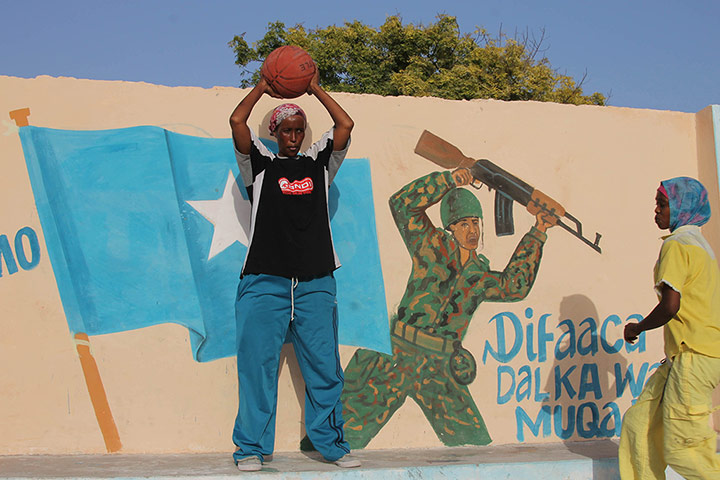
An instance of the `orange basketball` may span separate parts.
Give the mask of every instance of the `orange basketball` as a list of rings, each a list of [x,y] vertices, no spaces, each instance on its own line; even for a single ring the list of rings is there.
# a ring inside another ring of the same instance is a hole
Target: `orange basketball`
[[[285,98],[296,98],[305,93],[316,71],[315,63],[307,52],[298,46],[288,45],[273,50],[266,58],[261,68],[261,73],[276,93]]]

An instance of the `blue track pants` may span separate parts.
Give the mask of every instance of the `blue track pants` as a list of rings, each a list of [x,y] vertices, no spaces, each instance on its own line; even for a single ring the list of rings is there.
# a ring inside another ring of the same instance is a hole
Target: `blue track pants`
[[[329,461],[334,461],[349,452],[349,444],[344,440],[341,397],[343,386],[343,373],[338,352],[336,286],[334,277],[330,275],[305,281],[299,281],[271,275],[244,275],[239,284],[236,303],[237,341],[237,361],[239,400],[238,411],[233,432],[233,440],[237,448],[234,457],[235,461],[253,454],[261,459],[274,451],[274,445],[278,374],[280,354],[286,335],[291,340],[306,385],[305,396],[305,426],[307,434],[315,448]]]

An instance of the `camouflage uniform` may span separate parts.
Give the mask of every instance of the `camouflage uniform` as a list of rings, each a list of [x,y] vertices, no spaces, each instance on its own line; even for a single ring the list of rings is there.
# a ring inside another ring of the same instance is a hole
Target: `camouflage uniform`
[[[504,271],[491,271],[487,258],[473,251],[465,265],[460,264],[460,246],[451,234],[434,226],[425,211],[456,186],[450,172],[436,172],[413,181],[391,197],[390,205],[395,221],[412,258],[412,271],[396,315],[390,323],[393,356],[364,349],[358,349],[345,370],[345,383],[342,398],[346,437],[352,448],[364,448],[404,402],[408,394],[418,403],[440,440],[447,446],[471,444],[486,445],[492,441],[467,386],[474,377],[474,361],[468,352],[466,357],[452,355],[460,345],[475,310],[482,301],[516,302],[527,296],[535,280],[546,235],[533,227],[521,240]],[[464,381],[451,372],[450,363],[467,367],[467,356],[472,364],[472,375]]]

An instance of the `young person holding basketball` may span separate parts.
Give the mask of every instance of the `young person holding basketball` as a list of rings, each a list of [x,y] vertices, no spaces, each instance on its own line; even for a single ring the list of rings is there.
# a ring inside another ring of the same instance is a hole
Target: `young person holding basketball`
[[[279,360],[281,348],[287,335],[292,342],[306,384],[305,417],[307,435],[324,458],[342,467],[357,467],[361,462],[349,456],[349,444],[344,440],[341,395],[343,387],[343,375],[338,352],[336,286],[333,273],[340,265],[333,246],[329,222],[328,189],[347,152],[354,123],[347,113],[319,86],[317,71],[307,87],[307,93],[316,97],[327,110],[335,125],[304,153],[300,153],[307,121],[304,111],[295,104],[283,104],[275,109],[270,120],[269,132],[278,140],[278,155],[271,153],[248,127],[247,122],[253,108],[264,94],[280,97],[263,77],[253,89],[236,107],[230,119],[238,166],[252,203],[251,237],[238,288],[236,304],[239,405],[233,433],[233,440],[237,448],[234,459],[240,471],[257,471],[273,452]]]

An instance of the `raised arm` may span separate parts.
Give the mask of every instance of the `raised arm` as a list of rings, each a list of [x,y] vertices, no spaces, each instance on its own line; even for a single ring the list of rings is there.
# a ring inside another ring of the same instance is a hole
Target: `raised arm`
[[[307,91],[308,94],[313,95],[319,100],[326,109],[334,122],[333,147],[334,151],[344,150],[350,137],[350,134],[354,126],[354,122],[351,118],[337,102],[326,92],[319,86],[319,71],[316,69],[315,75],[311,81]]]
[[[442,230],[435,227],[427,213],[427,209],[441,201],[444,195],[454,188],[454,176],[448,171],[430,173],[407,184],[389,198],[389,206],[397,227],[409,252],[413,254],[422,245],[423,241],[429,241],[433,235],[442,237]]]
[[[265,93],[276,98],[280,98],[269,85],[263,77],[258,83],[245,97],[236,107],[230,117],[230,124],[235,147],[240,153],[249,154],[251,147],[251,134],[247,122],[252,110],[261,97]]]

